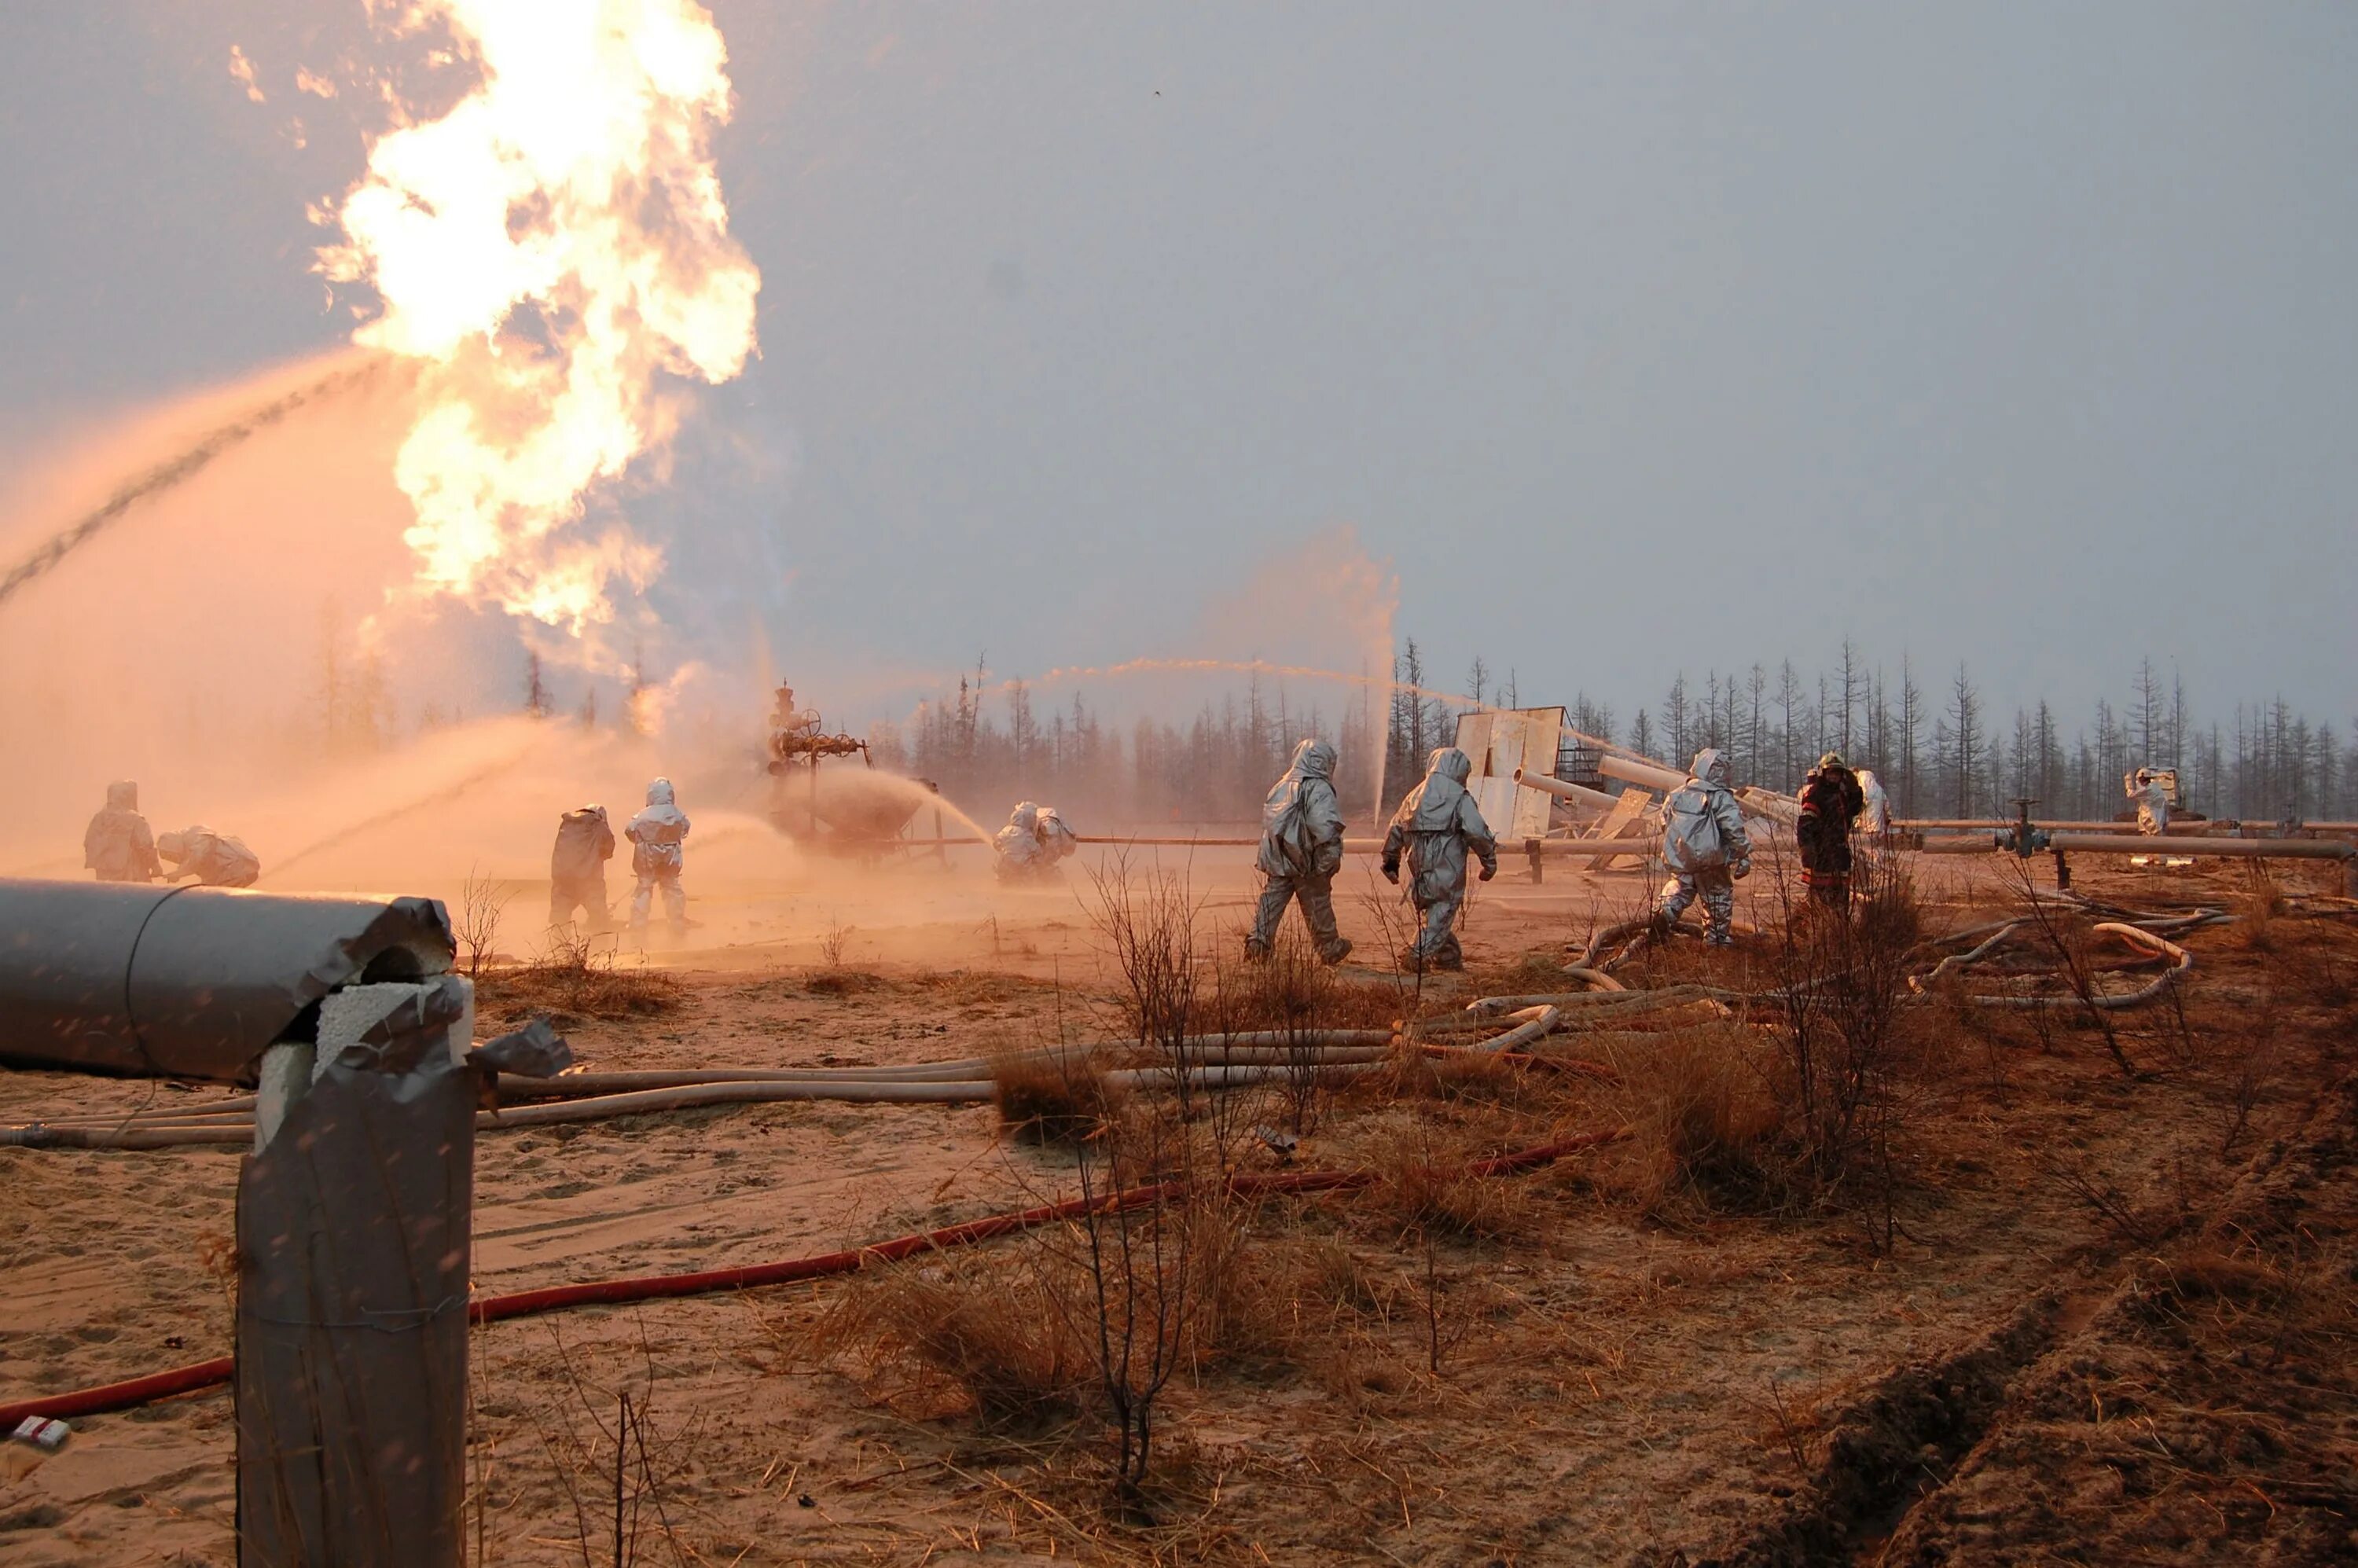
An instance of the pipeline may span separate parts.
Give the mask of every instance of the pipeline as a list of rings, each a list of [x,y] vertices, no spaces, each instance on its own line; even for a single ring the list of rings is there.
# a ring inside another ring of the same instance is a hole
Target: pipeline
[[[2147,836],[2125,832],[2043,832],[2037,844],[2039,849],[2085,854],[2161,855],[2200,858],[2312,859],[2347,862],[2358,858],[2358,847],[2339,838],[2242,838],[2172,835]],[[1922,852],[1930,854],[1971,854],[2012,849],[2011,830],[1993,833],[1928,836],[1921,844]]]
[[[738,1076],[711,1081],[676,1082],[482,1111],[475,1119],[479,1133],[734,1104],[827,1102],[903,1105],[987,1103],[995,1098],[997,1085],[988,1076],[954,1079],[775,1081]],[[236,1110],[0,1127],[0,1148],[126,1152],[252,1143],[251,1103]],[[1381,1035],[1385,1047],[1363,1045],[1308,1052],[1309,1061],[1272,1052],[1255,1061],[1191,1064],[1184,1071],[1189,1086],[1215,1089],[1289,1079],[1303,1069],[1344,1079],[1375,1070],[1389,1056],[1390,1032],[1347,1032]],[[1174,1083],[1176,1070],[1169,1066],[1109,1071],[1106,1080],[1122,1087],[1158,1087]],[[565,1083],[561,1078],[534,1082],[535,1094]],[[600,1076],[664,1079],[665,1074]]]
[[[1187,1184],[1169,1182],[1124,1190],[1096,1199],[1083,1198],[984,1217],[929,1232],[909,1234],[865,1248],[735,1268],[567,1284],[480,1298],[469,1305],[471,1322],[486,1324],[592,1304],[621,1304],[784,1284],[854,1273],[866,1266],[974,1244],[1088,1216],[1123,1212],[1184,1196]],[[234,1359],[223,1357],[123,1381],[0,1405],[0,1431],[32,1417],[69,1420],[135,1407],[223,1385],[234,1375]],[[1376,1184],[1378,1172],[1359,1169],[1237,1174],[1228,1178],[1223,1188],[1234,1196],[1271,1196],[1360,1189]],[[1479,1161],[1463,1168],[1468,1178],[1495,1178],[1531,1172],[1628,1136],[1627,1127],[1577,1135]]]

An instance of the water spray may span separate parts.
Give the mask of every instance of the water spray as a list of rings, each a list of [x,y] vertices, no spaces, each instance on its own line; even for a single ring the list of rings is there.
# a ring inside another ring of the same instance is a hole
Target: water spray
[[[457,799],[479,784],[503,774],[522,763],[530,753],[530,746],[488,764],[443,788],[344,827],[295,852],[272,868],[274,875],[281,874],[304,860],[416,812]]]
[[[373,353],[359,363],[344,366],[306,386],[259,406],[204,435],[173,457],[124,482],[100,506],[58,532],[0,577],[0,606],[20,589],[59,566],[70,553],[116,523],[141,502],[171,490],[199,473],[215,459],[306,406],[361,386],[378,373],[385,361]]]

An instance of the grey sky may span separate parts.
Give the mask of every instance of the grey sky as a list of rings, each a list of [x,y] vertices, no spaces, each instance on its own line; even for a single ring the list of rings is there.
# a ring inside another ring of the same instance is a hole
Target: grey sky
[[[1188,635],[1204,599],[1282,546],[1345,521],[1401,573],[1402,618],[1454,683],[1477,651],[1535,698],[1656,699],[1674,671],[1827,658],[1845,631],[1890,665],[1907,649],[1935,676],[1963,656],[2000,704],[2050,694],[2069,715],[2127,684],[2140,652],[2181,661],[2201,708],[2277,692],[2340,724],[2358,701],[2350,519],[2358,492],[2358,9],[2327,5],[992,5],[723,4],[740,108],[720,151],[736,229],[763,271],[762,359],[684,439],[676,485],[634,510],[673,543],[667,616],[737,631],[758,616],[789,667],[847,683],[860,665],[948,670],[984,647],[1001,674],[1195,650]],[[93,3],[8,7],[0,25],[0,451],[24,452],[46,429],[331,342],[303,210],[361,168],[352,106],[297,98],[292,73],[369,47],[352,5]],[[271,103],[252,105],[225,69],[233,41],[253,58]]]

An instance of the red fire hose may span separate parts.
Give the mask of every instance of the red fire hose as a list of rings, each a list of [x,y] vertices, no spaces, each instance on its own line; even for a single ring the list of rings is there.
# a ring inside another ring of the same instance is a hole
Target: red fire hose
[[[471,1321],[487,1323],[591,1304],[611,1304],[773,1285],[855,1272],[870,1261],[893,1261],[924,1252],[969,1245],[1085,1215],[1093,1206],[1114,1213],[1180,1195],[1185,1184],[1172,1182],[1124,1190],[1096,1200],[1079,1199],[984,1217],[929,1232],[907,1235],[864,1248],[743,1267],[568,1284],[486,1297],[471,1304]],[[135,1379],[0,1406],[0,1432],[29,1417],[66,1419],[125,1409],[225,1384],[233,1376],[233,1357],[222,1357]],[[1241,1197],[1356,1189],[1374,1184],[1377,1172],[1325,1170],[1230,1176],[1227,1190]],[[1625,1136],[1626,1129],[1584,1134],[1476,1162],[1466,1168],[1469,1176],[1488,1177],[1525,1173]]]

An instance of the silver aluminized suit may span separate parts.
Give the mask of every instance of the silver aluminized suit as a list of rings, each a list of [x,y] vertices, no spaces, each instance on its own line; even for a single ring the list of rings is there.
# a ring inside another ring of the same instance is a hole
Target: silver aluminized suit
[[[195,878],[198,885],[241,888],[252,887],[262,871],[259,860],[241,840],[200,825],[161,835],[156,842],[161,857],[175,863],[176,869],[168,880],[177,881],[183,876]]]
[[[604,932],[610,923],[610,908],[605,881],[605,864],[613,855],[617,844],[604,806],[590,804],[562,816],[552,849],[550,927],[570,924],[576,909],[587,910],[590,931]]]
[[[1856,831],[1878,839],[1891,829],[1891,816],[1889,796],[1875,773],[1867,769],[1859,769],[1856,773],[1862,794],[1863,806],[1855,826]]]
[[[1673,925],[1699,895],[1707,915],[1707,940],[1714,946],[1730,946],[1734,900],[1732,880],[1749,874],[1751,849],[1740,809],[1729,786],[1729,766],[1716,748],[1706,748],[1695,754],[1688,782],[1670,795],[1664,806],[1664,860],[1671,871],[1656,912],[1661,920]]]
[[[1336,748],[1323,740],[1308,739],[1297,745],[1291,765],[1268,794],[1262,810],[1262,831],[1256,864],[1265,881],[1246,949],[1249,957],[1266,957],[1272,949],[1288,904],[1297,899],[1322,960],[1339,964],[1352,945],[1339,935],[1330,887],[1343,860],[1345,826],[1332,776],[1337,759]]]
[[[633,867],[636,879],[632,905],[631,926],[634,932],[644,933],[655,892],[660,887],[665,897],[669,923],[676,935],[687,928],[685,892],[680,881],[684,869],[684,840],[689,830],[689,819],[676,807],[673,786],[667,779],[659,778],[649,784],[645,806],[626,825],[625,837],[633,844]]]
[[[2140,770],[2128,793],[2131,802],[2135,807],[2139,832],[2145,836],[2161,836],[2168,832],[2169,815],[2169,806],[2166,788],[2162,782]]]
[[[1001,882],[1015,883],[1050,880],[1059,860],[1077,851],[1077,838],[1053,808],[1024,800],[1014,808],[1008,825],[992,837],[996,856],[994,871]]]
[[[85,864],[101,881],[146,882],[162,874],[151,830],[137,808],[137,784],[132,781],[118,781],[108,784],[106,806],[92,816],[85,834]]]
[[[1410,895],[1422,917],[1422,927],[1406,957],[1413,968],[1462,968],[1464,956],[1454,927],[1466,891],[1468,851],[1482,861],[1481,881],[1495,876],[1498,863],[1495,838],[1466,786],[1472,766],[1469,757],[1453,746],[1433,752],[1426,775],[1402,801],[1390,825],[1383,848],[1382,868],[1387,878],[1397,882],[1404,853],[1411,876]]]

